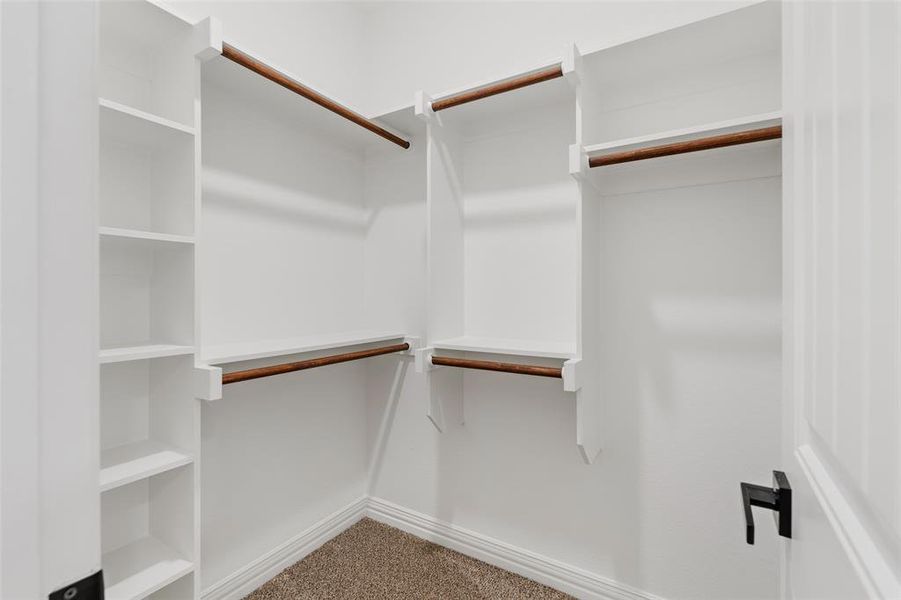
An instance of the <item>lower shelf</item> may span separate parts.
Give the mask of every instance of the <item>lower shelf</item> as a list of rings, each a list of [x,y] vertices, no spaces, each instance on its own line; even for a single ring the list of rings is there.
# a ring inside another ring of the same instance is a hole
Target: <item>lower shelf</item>
[[[155,538],[147,537],[103,555],[102,561],[105,583],[105,596],[107,600],[138,600],[143,599],[193,571],[193,563],[182,558],[173,550]]]
[[[110,448],[101,453],[100,491],[105,491],[143,479],[191,463],[191,456],[174,447],[151,440],[147,440]]]

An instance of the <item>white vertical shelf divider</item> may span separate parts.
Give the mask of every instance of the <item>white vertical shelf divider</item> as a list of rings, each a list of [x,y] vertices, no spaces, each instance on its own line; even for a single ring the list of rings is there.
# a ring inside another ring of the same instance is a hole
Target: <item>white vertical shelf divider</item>
[[[194,178],[193,185],[195,246],[194,259],[194,273],[199,274],[201,269],[202,187],[202,128],[201,67],[202,63],[221,55],[223,42],[222,23],[216,19],[211,17],[196,24],[194,28],[195,44],[194,53],[195,59],[193,83],[194,87],[194,124],[196,133],[194,143]],[[196,455],[193,472],[194,480],[193,511],[193,533],[195,564],[195,571],[193,581],[193,599],[200,600],[202,593],[202,585],[200,568],[201,544],[201,433],[201,414],[204,396],[197,388],[199,352],[201,341],[201,277],[195,275],[194,288],[194,339],[195,343],[194,370],[191,383],[193,396],[194,432]],[[201,367],[201,372],[210,367]],[[221,396],[221,382],[218,388]]]
[[[577,182],[580,196],[577,211],[578,276],[577,305],[577,357],[564,364],[564,389],[576,393],[577,425],[577,444],[584,460],[590,465],[600,453],[603,435],[603,402],[600,386],[600,331],[598,313],[600,305],[600,241],[599,237],[600,215],[600,202],[595,189],[586,180],[588,165],[582,150],[584,139],[584,124],[583,107],[590,98],[581,54],[574,44],[564,60],[564,74],[575,88],[576,98],[576,140],[569,150],[570,173]]]
[[[455,169],[459,164],[460,140],[453,130],[444,126],[439,115],[431,110],[432,99],[423,92],[417,92],[414,109],[415,114],[426,122],[427,158],[427,292],[426,296],[428,317],[425,347],[415,352],[417,369],[426,374],[427,416],[436,428],[443,432],[452,423],[462,424],[464,420],[463,403],[463,373],[456,369],[432,368],[430,341],[462,336],[464,332],[463,297],[464,278],[463,265],[463,204],[460,176]]]

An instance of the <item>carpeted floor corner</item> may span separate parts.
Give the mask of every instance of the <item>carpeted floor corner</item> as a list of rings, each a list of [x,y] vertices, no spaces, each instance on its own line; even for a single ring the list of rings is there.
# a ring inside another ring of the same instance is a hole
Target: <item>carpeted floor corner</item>
[[[247,596],[245,600],[336,600],[347,599],[398,600],[403,599],[480,600],[511,599],[534,600],[559,600],[572,598],[566,594],[369,519],[363,519]]]

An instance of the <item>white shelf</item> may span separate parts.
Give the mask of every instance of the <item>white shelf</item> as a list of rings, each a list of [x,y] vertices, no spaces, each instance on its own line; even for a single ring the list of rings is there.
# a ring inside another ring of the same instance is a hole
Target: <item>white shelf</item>
[[[439,111],[443,123],[456,127],[490,124],[511,114],[534,111],[547,107],[555,107],[573,100],[575,95],[573,86],[563,76],[504,92],[462,104]],[[518,72],[480,81],[463,87],[433,95],[433,101],[514,79],[561,64],[563,59],[533,65]]]
[[[455,337],[430,343],[433,348],[441,350],[450,350],[508,355],[560,359],[566,360],[575,357],[575,345],[568,343],[498,338],[490,338],[470,336]]]
[[[258,108],[261,112],[302,129],[305,134],[320,137],[345,148],[361,148],[370,146],[376,136],[359,125],[320,106],[224,57],[216,57],[203,64],[202,77],[205,85],[211,85]],[[310,84],[270,59],[249,48],[244,48],[233,40],[225,40],[234,46],[305,86],[316,89],[315,85]],[[356,108],[338,99],[333,100],[357,112]],[[401,138],[409,138],[408,134],[402,131],[394,130]],[[392,123],[379,123],[389,129]],[[382,139],[383,144],[394,145]]]
[[[143,479],[188,464],[193,460],[191,456],[171,446],[152,440],[147,440],[110,448],[101,453],[100,491],[105,491]]]
[[[782,118],[782,111],[777,111],[711,123],[642,136],[617,140],[587,146],[583,147],[585,152],[590,157],[616,152],[631,150],[693,140],[718,135],[773,126],[781,124]]]
[[[107,600],[140,600],[193,571],[193,563],[182,558],[173,550],[155,538],[147,537],[102,555],[102,564],[105,581],[105,596]]]
[[[122,346],[100,349],[99,360],[100,364],[104,364],[147,359],[192,354],[194,350],[193,346],[166,344],[148,344],[144,345]]]
[[[127,240],[141,242],[148,242],[152,244],[195,244],[194,238],[189,236],[161,233],[132,229],[101,226],[98,230],[101,239],[116,240]]]
[[[114,140],[137,145],[158,148],[174,142],[189,140],[195,133],[194,128],[185,125],[147,112],[106,99],[100,97],[99,101],[100,111],[100,130],[102,135]]]
[[[303,353],[392,340],[399,340],[405,337],[404,333],[394,332],[358,331],[336,334],[329,334],[292,338],[222,344],[207,346],[201,350],[202,363],[216,365],[265,358]]]

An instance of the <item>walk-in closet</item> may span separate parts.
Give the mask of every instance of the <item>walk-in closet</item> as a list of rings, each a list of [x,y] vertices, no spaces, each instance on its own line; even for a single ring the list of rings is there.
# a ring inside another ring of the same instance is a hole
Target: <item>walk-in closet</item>
[[[885,1],[391,2],[88,0],[65,2],[0,3],[2,170],[0,217],[0,526],[0,598],[11,600],[302,600],[371,598],[664,600],[901,598],[901,185],[901,3]]]

